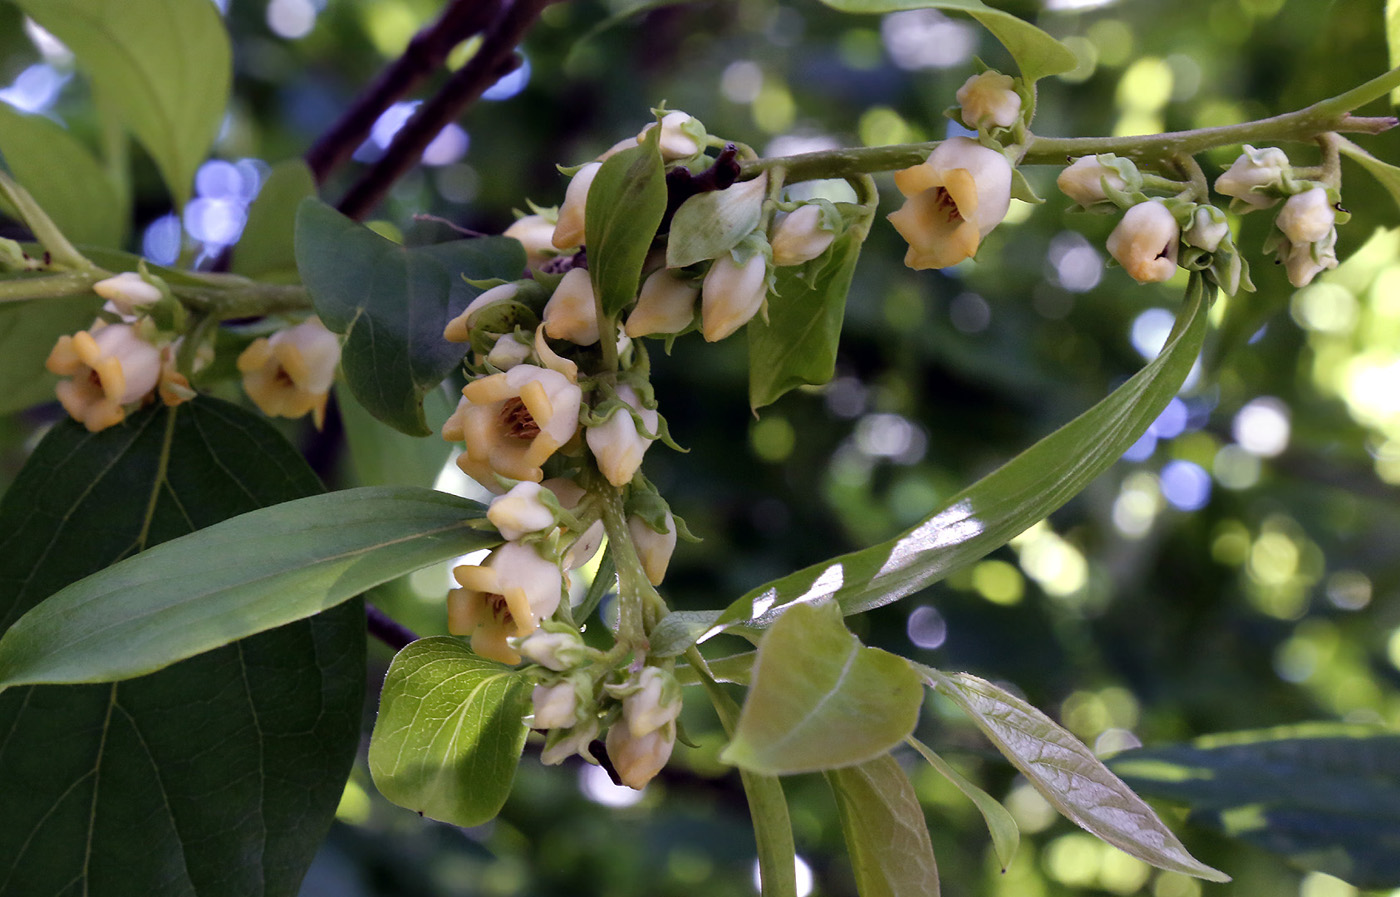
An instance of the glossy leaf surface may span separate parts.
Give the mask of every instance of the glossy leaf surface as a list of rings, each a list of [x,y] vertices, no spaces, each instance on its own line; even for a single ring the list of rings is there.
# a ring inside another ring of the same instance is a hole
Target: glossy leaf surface
[[[664,168],[657,144],[660,134],[659,128],[652,128],[641,145],[617,153],[602,163],[590,187],[585,208],[585,223],[590,275],[595,295],[599,296],[605,314],[615,315],[638,297],[642,267],[666,209],[667,193]]]
[[[0,895],[16,897],[85,893],[107,897],[292,897],[328,828],[357,746],[364,677],[364,621],[359,601],[187,660],[160,673],[111,685],[15,687],[0,694],[0,770],[5,817],[0,824]],[[175,409],[151,408],[120,426],[95,434],[68,420],[49,431],[0,503],[0,630],[64,585],[138,550],[252,509],[318,492],[321,486],[295,450],[265,421],[234,406],[204,397]]]
[[[828,771],[824,774],[836,798],[844,837],[861,897],[939,897],[940,886],[936,862],[922,807],[907,775],[891,755],[887,754],[854,766]]]
[[[391,801],[434,819],[462,826],[480,825],[494,817],[508,797],[528,730],[521,720],[530,711],[531,681],[515,669],[474,655],[459,638],[438,637],[418,640],[400,651],[387,672],[368,758],[376,786]]]

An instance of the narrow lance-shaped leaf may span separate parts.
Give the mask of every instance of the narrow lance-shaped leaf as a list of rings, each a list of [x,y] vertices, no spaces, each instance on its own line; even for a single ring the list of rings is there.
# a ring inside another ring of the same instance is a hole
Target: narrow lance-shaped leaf
[[[1140,793],[1189,806],[1192,821],[1280,856],[1301,869],[1328,873],[1365,890],[1400,888],[1400,734],[1380,727],[1329,723],[1314,723],[1261,730],[1208,735],[1185,744],[1130,750],[1107,761],[1109,766]]]
[[[528,730],[521,720],[530,709],[531,681],[517,670],[474,655],[458,638],[434,637],[413,642],[396,656],[385,678],[379,714],[369,747],[369,764],[376,786],[390,801],[434,819],[465,827],[482,824],[495,816],[508,797]]]
[[[752,684],[731,743],[721,754],[721,760],[760,773],[786,774],[829,769],[867,761],[891,749],[912,732],[923,697],[918,676],[901,657],[863,645],[846,628],[835,604],[792,606],[765,635],[759,647]]]
[[[366,487],[302,499],[254,511],[150,549],[65,588],[28,612],[0,640],[0,690],[17,684],[99,682],[135,677],[244,637],[323,611],[400,575],[500,541],[479,504],[427,489],[407,487]]]
[[[827,771],[825,775],[836,799],[844,837],[861,897],[939,897],[940,885],[936,862],[923,811],[909,778],[892,755],[887,754],[854,766]]]
[[[1019,845],[1020,831],[1015,819],[1003,805],[959,773],[954,767],[924,744],[911,737],[906,741],[919,752],[930,765],[972,801],[982,815],[987,825],[999,863],[1004,871],[1010,865]]]
[[[649,130],[644,140],[637,146],[618,152],[603,162],[589,188],[585,210],[585,236],[592,286],[602,305],[604,314],[615,315],[637,298],[642,267],[665,212],[667,197],[664,165],[658,148],[660,130],[658,126]]]
[[[1027,702],[986,681],[964,673],[949,675],[921,666],[930,683],[937,685],[968,716],[998,749],[1059,812],[1089,832],[1137,858],[1159,868],[1218,882],[1229,881],[1231,877],[1196,860],[1146,803],[1118,778],[1079,740]]]
[[[1206,330],[1206,313],[1214,288],[1204,285],[1199,275],[1193,276],[1173,331],[1159,356],[1093,408],[1040,441],[991,474],[949,499],[941,509],[891,540],[814,565],[753,589],[724,611],[662,618],[667,654],[679,655],[696,639],[717,627],[763,628],[772,624],[788,603],[835,598],[848,615],[893,602],[976,562],[1067,502],[1118,459],[1142,435],[1180,389],[1200,351]]]

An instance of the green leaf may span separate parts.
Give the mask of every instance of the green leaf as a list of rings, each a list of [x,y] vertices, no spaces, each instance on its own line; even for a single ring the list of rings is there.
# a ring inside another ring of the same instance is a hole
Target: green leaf
[[[1079,64],[1072,50],[1037,27],[1009,13],[988,6],[980,0],[820,0],[826,5],[843,12],[877,14],[906,10],[927,8],[966,13],[988,29],[1007,49],[1015,60],[1024,78],[1029,82],[1074,69]]]
[[[112,897],[293,897],[332,819],[358,744],[364,685],[364,619],[359,601],[188,660],[151,676],[109,685],[16,687],[0,694],[0,779],[4,782],[4,821],[0,825],[0,895],[19,897],[88,893]],[[301,457],[264,419],[218,400],[202,397],[175,409],[154,406],[120,425],[93,435],[71,420],[58,423],[42,440],[0,504],[0,629],[63,586],[140,548],[254,508],[314,493],[322,488]]]
[[[484,290],[466,282],[518,278],[525,267],[524,249],[517,240],[501,237],[467,239],[410,249],[379,236],[316,199],[308,197],[299,207],[296,226],[296,266],[325,325],[346,337],[342,353],[342,367],[347,384],[364,407],[378,419],[412,436],[430,434],[422,408],[422,398],[460,364],[466,348],[443,340],[442,332],[447,323]]]
[[[1146,803],[1104,765],[1083,743],[1027,702],[986,681],[964,673],[948,675],[924,668],[938,687],[966,713],[999,750],[1058,811],[1090,833],[1133,856],[1159,868],[1218,882],[1230,881],[1230,877],[1196,860]]]
[[[6,414],[42,402],[54,400],[54,386],[59,379],[45,370],[44,363],[60,335],[73,333],[91,325],[102,301],[90,293],[82,296],[0,304],[0,378],[7,386],[0,394],[0,414]]]
[[[516,670],[473,654],[458,638],[436,637],[415,641],[396,655],[385,678],[380,710],[369,747],[369,763],[375,784],[384,796],[399,805],[438,820],[461,826],[477,826],[495,817],[508,796],[528,730],[521,720],[530,708],[532,682]]]
[[[864,762],[891,749],[913,731],[923,697],[918,675],[898,656],[863,646],[845,627],[839,610],[834,604],[791,606],[767,632],[759,646],[753,681],[731,743],[720,755],[720,760],[759,773],[786,774],[824,770]]]
[[[1120,457],[1145,431],[1179,390],[1201,349],[1206,329],[1206,310],[1215,291],[1194,274],[1174,329],[1161,354],[1101,402],[986,477],[956,495],[928,518],[891,540],[823,562],[754,589],[715,618],[715,626],[761,628],[770,625],[788,602],[835,598],[848,615],[893,602],[974,563],[1070,500]]]
[[[818,385],[828,382],[834,374],[839,338],[849,289],[864,237],[862,228],[840,236],[828,253],[808,264],[776,268],[775,288],[768,294],[768,321],[755,316],[748,325],[749,377],[749,400],[754,411],[773,402],[790,390],[804,384]]]
[[[680,268],[705,260],[715,259],[731,250],[759,227],[768,178],[761,177],[735,184],[724,190],[712,190],[695,194],[681,204],[673,217],[666,243],[667,267]]]
[[[1128,751],[1108,761],[1109,766],[1142,794],[1184,804],[1191,809],[1191,820],[1276,854],[1304,870],[1326,872],[1365,890],[1400,888],[1400,735],[1380,728],[1332,723],[1320,723],[1208,736],[1186,744]]]
[[[1384,162],[1346,138],[1338,138],[1340,152],[1360,164],[1367,172],[1373,176],[1398,204],[1400,204],[1400,167]]]
[[[338,387],[335,394],[356,479],[360,485],[398,485],[432,487],[451,453],[451,445],[436,434],[425,437],[412,437],[385,425],[371,416],[349,391]],[[426,417],[432,429],[437,430],[453,410],[444,390],[432,390],[424,396]]]
[[[603,162],[589,188],[585,210],[585,235],[592,287],[601,301],[604,314],[614,316],[637,299],[642,268],[666,209],[667,195],[664,166],[658,147],[660,127],[651,129],[642,144],[615,154]]]
[[[1392,69],[1400,66],[1400,0],[1387,0],[1385,8],[1386,35],[1389,54],[1389,63]],[[1400,105],[1400,88],[1396,88],[1391,93],[1391,105]]]
[[[19,684],[113,681],[152,672],[184,658],[325,610],[400,575],[498,542],[500,537],[489,527],[483,529],[484,510],[480,504],[427,489],[407,487],[365,487],[306,498],[251,512],[152,548],[65,588],[27,613],[0,640],[0,690]]]
[[[861,897],[939,897],[940,887],[937,866],[922,808],[907,775],[891,755],[886,754],[858,765],[829,771],[824,774],[836,798],[844,837]]]
[[[1003,872],[1009,866],[1018,848],[1020,835],[1019,827],[1014,818],[1003,805],[963,776],[943,758],[916,739],[911,738],[906,740],[942,775],[971,800],[983,816],[992,839],[994,848]]]
[[[295,282],[298,276],[294,245],[295,225],[298,207],[303,200],[316,195],[316,185],[310,170],[301,159],[291,159],[277,163],[271,170],[248,211],[247,221],[240,238],[233,250],[230,269],[234,273],[256,278],[281,282]]]
[[[95,156],[65,128],[42,116],[22,114],[6,103],[0,102],[0,154],[12,175],[33,197],[71,242],[117,248],[124,240],[129,214]]]
[[[229,96],[232,66],[229,37],[215,5],[187,0],[15,0],[28,15],[68,46],[122,121],[147,150],[180,207],[189,200],[195,171],[206,157],[221,124]]]

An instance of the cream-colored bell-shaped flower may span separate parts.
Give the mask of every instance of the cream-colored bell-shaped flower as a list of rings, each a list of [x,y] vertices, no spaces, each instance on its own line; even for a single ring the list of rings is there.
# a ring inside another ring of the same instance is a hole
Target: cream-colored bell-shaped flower
[[[660,123],[659,149],[663,159],[667,161],[673,161],[693,156],[700,151],[700,147],[694,137],[682,130],[682,126],[694,120],[689,114],[679,111],[672,111],[663,116]],[[655,122],[643,128],[636,138],[638,142],[644,140],[648,132],[657,127]]]
[[[679,717],[682,707],[680,687],[673,674],[658,667],[648,666],[642,669],[633,680],[623,687],[629,692],[622,699],[624,719],[630,735],[639,737],[669,724]]]
[[[127,324],[102,324],[90,330],[60,337],[46,360],[46,367],[49,372],[69,378],[58,383],[55,388],[56,396],[73,419],[81,423],[91,432],[97,432],[124,421],[127,406],[143,400],[156,388],[161,376],[162,351],[142,338],[135,327]]]
[[[545,332],[550,338],[567,340],[579,345],[591,345],[599,341],[599,326],[597,317],[595,296],[589,273],[586,269],[574,268],[566,273],[545,306],[543,316]]]
[[[315,317],[311,317],[296,326],[279,331],[270,337],[256,339],[238,356],[237,366],[243,377],[244,390],[264,414],[292,418],[300,417],[311,411],[317,429],[323,425],[327,398],[341,354],[340,340]]]
[[[917,270],[945,268],[975,256],[981,241],[1005,216],[1009,208],[1012,167],[1002,154],[965,137],[955,137],[940,143],[925,163],[895,173],[895,183],[907,200],[902,208],[887,217],[909,244],[904,264]]]
[[[556,254],[553,239],[555,224],[540,214],[531,214],[519,218],[503,232],[503,236],[515,239],[521,243],[526,253],[528,267],[536,270]]]
[[[1129,186],[1123,176],[1114,168],[1102,163],[1097,156],[1090,155],[1078,158],[1061,172],[1057,179],[1057,185],[1064,194],[1079,205],[1087,208],[1109,200],[1105,184],[1117,191],[1127,192]]]
[[[627,319],[624,331],[627,336],[633,338],[654,334],[671,334],[680,332],[693,323],[696,301],[701,290],[676,277],[668,269],[662,268],[649,275],[643,283],[637,302]]]
[[[664,516],[665,533],[658,533],[643,518],[634,515],[628,518],[628,528],[645,573],[652,585],[658,585],[662,582],[677,542],[677,531],[672,514],[668,510]]]
[[[93,291],[112,305],[114,311],[126,318],[134,316],[137,312],[162,300],[162,292],[157,286],[147,281],[137,272],[123,272],[112,277],[101,280],[92,285]]]
[[[536,483],[543,479],[541,465],[576,434],[582,397],[579,386],[561,373],[531,364],[520,364],[503,373],[493,374],[468,383],[462,390],[463,398],[442,429],[445,440],[465,442],[465,449],[456,462],[463,472],[492,491],[501,491],[493,475]]]
[[[507,541],[517,540],[526,534],[552,528],[556,522],[554,513],[540,498],[542,487],[539,483],[524,481],[517,484],[505,493],[494,498],[487,509],[487,518]]]
[[[1325,188],[1318,186],[1292,196],[1287,200],[1275,219],[1276,225],[1292,244],[1311,243],[1323,240],[1336,224],[1336,213]]]
[[[1218,177],[1214,185],[1217,192],[1238,200],[1243,206],[1245,211],[1270,207],[1278,202],[1278,197],[1267,191],[1281,186],[1285,173],[1291,169],[1291,164],[1286,154],[1276,147],[1268,147],[1261,150],[1245,144],[1242,153],[1228,169]]]
[[[584,165],[573,176],[567,188],[564,202],[559,210],[557,222],[551,240],[554,247],[561,249],[569,249],[583,244],[585,239],[585,212],[588,193],[592,182],[601,167],[601,162],[593,162]]]
[[[768,258],[761,252],[755,252],[743,263],[735,260],[732,253],[726,253],[714,260],[702,283],[701,320],[701,333],[706,341],[714,342],[725,338],[737,331],[757,314],[767,294]]]
[[[654,440],[639,433],[632,412],[617,406],[610,415],[601,423],[588,427],[585,435],[586,441],[596,460],[600,470],[613,486],[621,487],[629,483],[640,467],[644,454]],[[634,389],[626,384],[619,384],[616,389],[617,396],[636,413],[649,433],[656,433],[660,415],[653,409],[645,408]]]
[[[520,662],[520,655],[506,640],[527,636],[536,630],[540,622],[554,613],[561,599],[563,584],[562,572],[556,564],[540,556],[535,547],[517,542],[508,542],[495,549],[481,565],[463,565],[454,569],[453,575],[462,588],[450,590],[448,597],[448,629],[452,635],[470,635],[472,651],[480,656],[512,665]]]
[[[1141,283],[1161,282],[1170,279],[1176,271],[1180,239],[1180,228],[1171,212],[1160,201],[1153,200],[1130,207],[1106,242],[1108,251],[1134,279]]]
[[[1289,281],[1296,288],[1307,286],[1321,272],[1339,266],[1335,250],[1335,231],[1323,240],[1313,243],[1291,244],[1282,258]]]
[[[822,227],[822,207],[816,204],[806,204],[783,216],[775,224],[770,241],[773,266],[780,267],[801,264],[818,257],[829,247],[836,237],[836,232]]]
[[[987,127],[1011,128],[1020,117],[1022,99],[1014,88],[1014,79],[1007,75],[993,71],[987,71],[970,77],[956,93],[957,101],[961,107],[960,116],[965,126],[975,129]]]
[[[632,735],[627,725],[620,722],[610,726],[606,739],[608,756],[622,783],[635,790],[642,790],[666,764],[674,748],[676,729],[674,722],[639,737]]]

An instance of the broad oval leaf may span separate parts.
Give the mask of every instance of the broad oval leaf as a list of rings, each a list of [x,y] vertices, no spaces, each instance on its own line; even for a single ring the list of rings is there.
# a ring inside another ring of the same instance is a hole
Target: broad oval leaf
[[[957,771],[951,764],[918,740],[911,738],[907,742],[918,751],[930,765],[972,801],[982,815],[989,831],[997,857],[1003,871],[1010,865],[1019,845],[1020,831],[1016,820],[1004,806]]]
[[[230,271],[244,276],[279,282],[296,282],[298,278],[295,250],[295,224],[300,203],[317,192],[314,178],[305,161],[290,158],[274,165],[248,209],[246,225],[232,252]]]
[[[20,687],[0,695],[0,770],[5,818],[0,825],[0,894],[20,897],[72,892],[124,897],[293,897],[330,824],[359,740],[364,683],[365,631],[362,605],[356,600],[326,613],[223,647],[149,676],[108,685]],[[97,435],[70,421],[59,422],[42,440],[0,503],[0,629],[65,585],[144,547],[254,508],[315,493],[322,487],[295,449],[264,419],[217,400],[201,397],[177,408],[153,407]]]
[[[836,799],[844,837],[861,897],[939,897],[940,887],[937,866],[922,807],[907,775],[891,755],[887,754],[854,766],[828,771],[824,774]]]
[[[585,233],[591,283],[606,315],[614,316],[637,298],[642,268],[666,209],[667,191],[664,166],[658,147],[660,127],[649,130],[645,140],[637,146],[618,152],[603,162],[589,188],[585,210]]]
[[[846,628],[836,605],[802,605],[791,606],[765,635],[759,647],[751,686],[732,740],[720,759],[748,770],[768,774],[788,774],[836,768],[866,761],[891,749],[912,732],[923,699],[919,677],[901,657],[863,645]]]
[[[1077,58],[1069,48],[1037,27],[1009,13],[988,6],[980,0],[821,0],[825,5],[848,13],[885,13],[915,9],[934,9],[966,13],[988,29],[1005,46],[1016,62],[1026,80],[1032,82],[1044,77],[1070,71],[1078,65]]]
[[[428,489],[408,487],[365,487],[306,498],[251,512],[152,548],[66,587],[23,616],[0,640],[0,690],[19,684],[99,682],[135,677],[244,637],[323,611],[400,575],[498,542],[500,537],[485,522],[480,504]]]
[[[1200,351],[1206,330],[1206,313],[1214,288],[1203,285],[1200,275],[1193,276],[1173,331],[1160,355],[1101,402],[976,483],[951,498],[941,509],[891,540],[822,562],[754,589],[714,618],[714,627],[762,628],[772,624],[788,603],[836,599],[846,614],[860,613],[895,601],[974,563],[1067,502],[1118,459],[1145,431],[1179,390]],[[686,625],[668,631],[668,650],[684,651],[683,638],[700,628],[697,619],[687,619]]]
[[[1210,735],[1186,744],[1131,750],[1110,759],[1107,764],[1140,793],[1189,806],[1192,821],[1278,855],[1303,870],[1326,872],[1365,890],[1400,888],[1400,734],[1380,728],[1334,723],[1317,723],[1261,730]]]
[[[1146,803],[1079,740],[1029,703],[986,681],[965,673],[947,675],[924,667],[930,678],[976,724],[998,749],[1058,811],[1090,833],[1155,867],[1218,882],[1229,881],[1231,877],[1196,860]]]
[[[364,407],[379,420],[415,437],[430,435],[422,407],[423,397],[460,364],[467,349],[442,338],[444,326],[482,291],[467,280],[517,279],[525,267],[525,253],[519,241],[502,237],[474,238],[415,248],[404,247],[382,237],[314,198],[307,198],[298,209],[295,238],[297,267],[324,324],[345,336],[341,364],[347,384]]]
[[[44,116],[24,114],[0,101],[0,154],[12,175],[30,194],[71,242],[116,248],[124,240],[129,214],[96,157],[66,129]]]
[[[194,175],[216,137],[228,101],[232,70],[232,55],[227,32],[215,4],[182,0],[15,0],[29,16],[69,47],[96,85],[96,90],[149,152],[179,206],[190,198]]]
[[[380,710],[369,748],[369,767],[379,791],[392,802],[440,821],[463,826],[481,825],[495,816],[508,797],[528,730],[522,721],[529,709],[532,683],[515,669],[474,655],[459,638],[435,637],[412,642],[395,656],[384,681]]]
[[[80,296],[0,303],[0,379],[7,385],[0,393],[0,414],[6,414],[41,402],[54,400],[54,387],[59,379],[45,370],[44,363],[59,336],[91,326],[102,301],[91,293]]]

